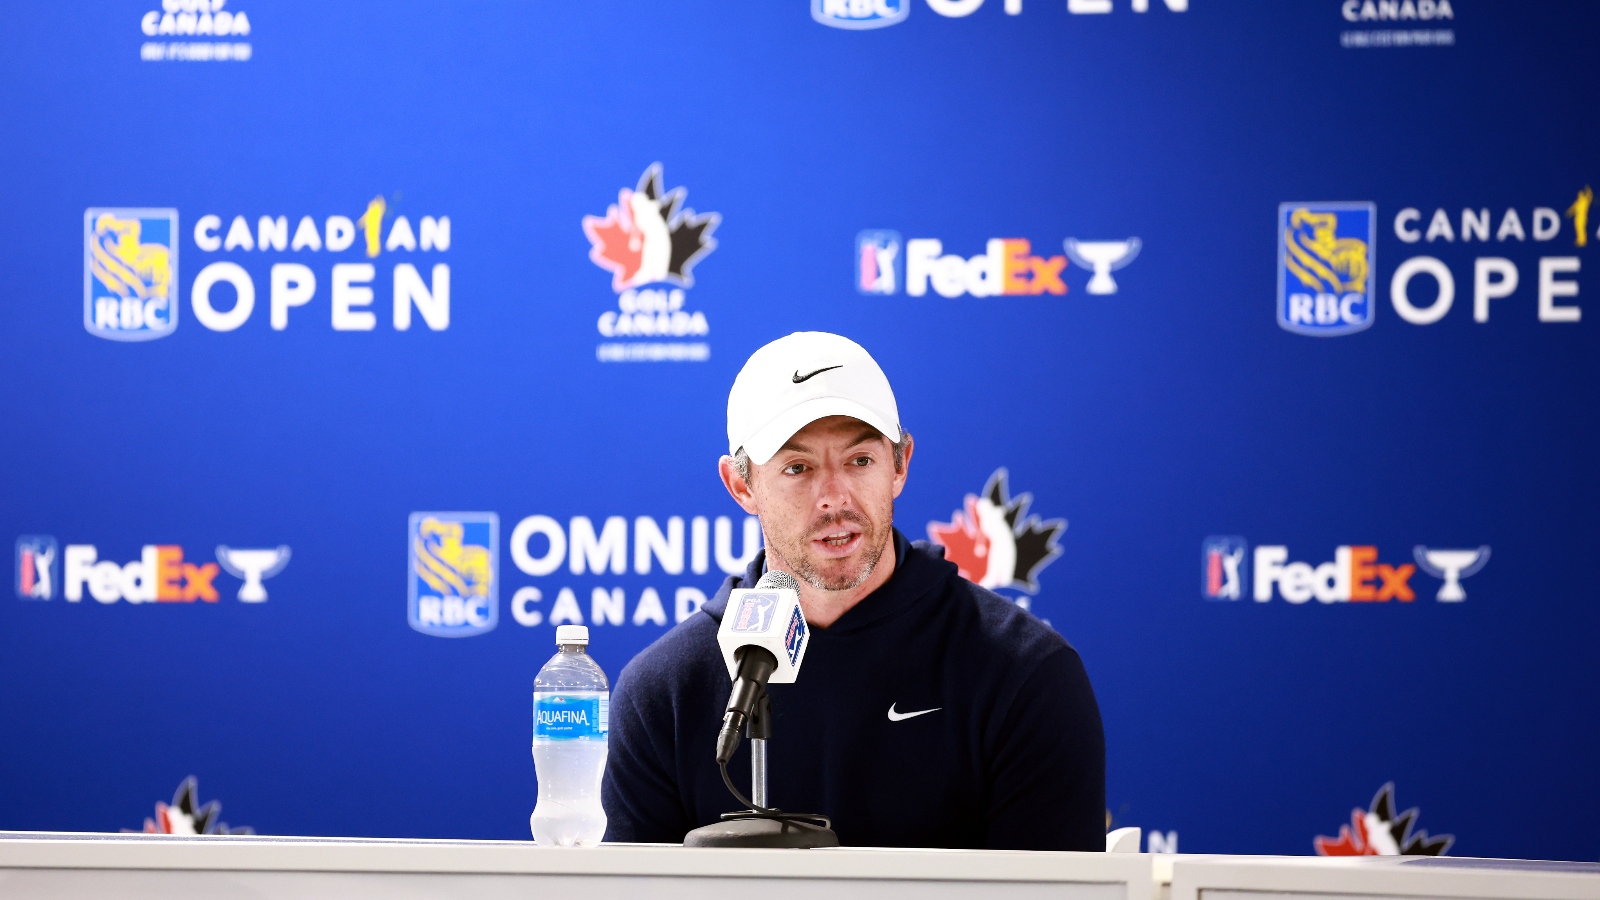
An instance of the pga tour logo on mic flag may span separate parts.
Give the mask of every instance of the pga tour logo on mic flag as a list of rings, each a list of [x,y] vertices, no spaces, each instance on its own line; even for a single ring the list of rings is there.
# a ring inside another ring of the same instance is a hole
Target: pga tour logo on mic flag
[[[743,596],[731,627],[732,631],[742,633],[761,633],[770,629],[774,612],[778,604],[779,596],[774,593],[759,593],[751,592]]]
[[[781,573],[767,573],[761,589],[738,589],[731,592],[718,629],[718,643],[731,678],[739,671],[741,651],[746,648],[760,648],[770,654],[776,665],[768,684],[793,683],[804,658],[809,633],[796,589],[792,587],[769,587],[771,578],[781,584],[795,582]]]

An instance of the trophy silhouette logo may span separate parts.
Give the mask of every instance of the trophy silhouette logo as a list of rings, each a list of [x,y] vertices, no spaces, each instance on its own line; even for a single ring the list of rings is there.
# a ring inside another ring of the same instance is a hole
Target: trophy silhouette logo
[[[1126,266],[1136,258],[1143,244],[1138,237],[1132,237],[1123,241],[1081,241],[1068,237],[1064,242],[1065,254],[1075,265],[1093,270],[1093,275],[1087,285],[1087,293],[1099,295],[1109,295],[1117,292],[1117,285],[1110,273]]]
[[[219,545],[216,549],[216,558],[224,570],[245,581],[236,595],[240,601],[250,603],[265,602],[269,596],[262,583],[263,579],[272,577],[282,571],[290,560],[290,547],[282,545],[273,549],[237,549]]]
[[[1431,576],[1443,579],[1444,583],[1436,595],[1437,600],[1443,602],[1461,602],[1467,597],[1460,584],[1460,579],[1471,576],[1483,568],[1490,556],[1490,547],[1486,545],[1475,549],[1431,549],[1418,544],[1414,549],[1414,557],[1419,567]]]

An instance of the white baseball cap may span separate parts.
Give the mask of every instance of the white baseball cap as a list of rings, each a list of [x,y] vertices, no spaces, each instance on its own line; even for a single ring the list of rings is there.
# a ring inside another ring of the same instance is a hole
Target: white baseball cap
[[[752,354],[736,378],[729,395],[727,418],[730,456],[742,447],[755,465],[765,464],[793,435],[815,420],[836,415],[854,417],[878,430],[893,443],[901,439],[897,406],[888,380],[875,360],[859,345],[843,336],[822,332],[797,332],[769,343]]]

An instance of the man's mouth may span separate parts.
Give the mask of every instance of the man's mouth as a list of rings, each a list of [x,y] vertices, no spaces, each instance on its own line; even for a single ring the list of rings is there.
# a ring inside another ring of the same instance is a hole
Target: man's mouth
[[[813,545],[818,547],[825,555],[837,557],[847,555],[860,543],[862,532],[851,526],[837,526],[827,530],[812,540]]]

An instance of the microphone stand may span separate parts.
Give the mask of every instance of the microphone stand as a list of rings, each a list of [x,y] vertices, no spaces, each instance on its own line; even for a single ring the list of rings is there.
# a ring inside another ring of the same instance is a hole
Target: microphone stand
[[[752,781],[749,801],[738,793],[723,767],[723,777],[733,795],[752,808],[722,815],[722,821],[694,829],[685,836],[684,847],[818,848],[840,846],[837,835],[831,829],[831,821],[824,815],[786,813],[768,807],[768,744],[773,730],[770,697],[763,685],[746,722],[746,735],[750,740]]]
[[[769,696],[764,688],[754,707],[746,729],[747,737],[750,742],[752,779],[751,798],[753,807],[768,807],[768,762],[767,755],[768,741],[771,736],[771,709]]]

